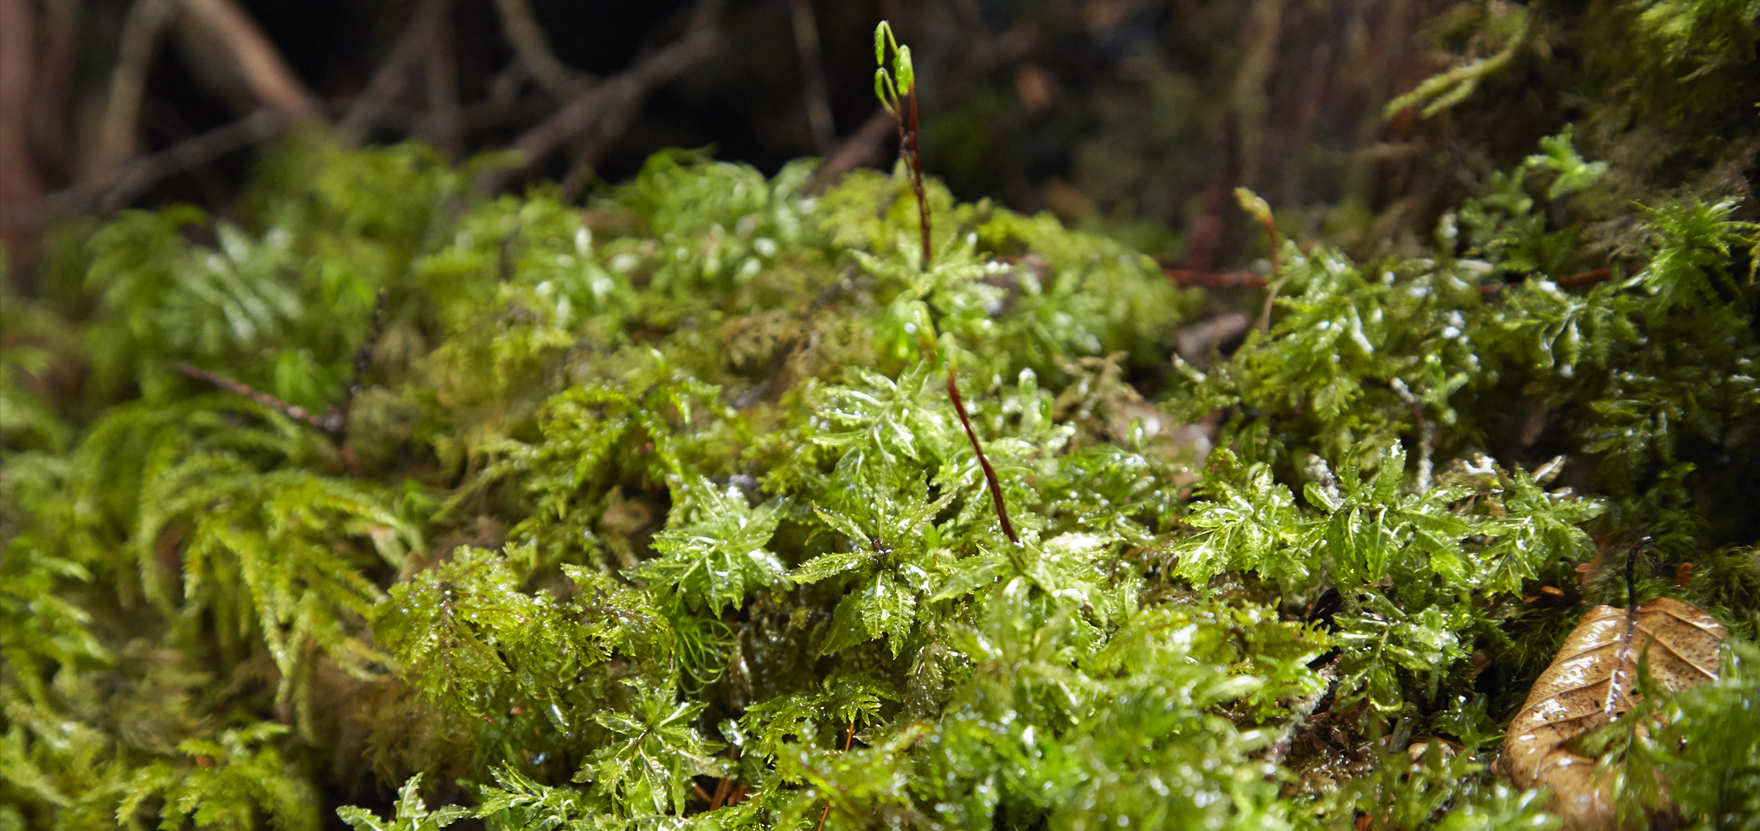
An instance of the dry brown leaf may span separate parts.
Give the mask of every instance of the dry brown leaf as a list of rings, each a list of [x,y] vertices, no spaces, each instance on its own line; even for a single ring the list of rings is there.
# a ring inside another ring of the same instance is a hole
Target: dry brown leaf
[[[1656,598],[1632,611],[1601,605],[1588,612],[1564,642],[1552,663],[1539,677],[1511,726],[1504,750],[1514,780],[1523,787],[1550,786],[1554,789],[1553,810],[1565,819],[1566,828],[1611,828],[1615,820],[1611,775],[1594,776],[1596,761],[1572,751],[1571,741],[1634,708],[1634,688],[1640,657],[1648,650],[1649,671],[1664,688],[1679,691],[1715,677],[1720,646],[1729,629],[1694,605],[1671,598]]]

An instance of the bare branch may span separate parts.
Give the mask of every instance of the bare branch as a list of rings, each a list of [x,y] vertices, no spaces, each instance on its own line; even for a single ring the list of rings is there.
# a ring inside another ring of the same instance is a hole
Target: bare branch
[[[526,0],[495,0],[495,7],[501,19],[506,39],[515,50],[520,60],[535,81],[558,99],[565,101],[584,93],[591,85],[592,79],[567,67],[556,58],[544,33]]]

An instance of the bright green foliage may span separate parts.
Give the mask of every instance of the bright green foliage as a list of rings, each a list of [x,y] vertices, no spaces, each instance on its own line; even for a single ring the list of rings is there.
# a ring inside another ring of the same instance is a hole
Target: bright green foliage
[[[751,509],[737,487],[723,492],[701,477],[696,482],[678,485],[673,501],[674,514],[690,518],[675,524],[654,537],[653,547],[660,556],[633,569],[630,574],[656,588],[666,586],[682,605],[717,613],[727,606],[741,606],[750,588],[780,582],[785,568],[773,553],[765,549],[781,517],[781,503],[775,500]]]
[[[193,739],[180,743],[177,750],[195,761],[195,768],[159,762],[133,771],[126,795],[115,813],[118,821],[132,820],[149,800],[162,802],[160,827],[173,831],[193,825],[245,829],[269,826],[284,829],[317,829],[320,817],[312,788],[301,772],[290,767],[270,740],[289,731],[287,727],[271,723],[260,723],[238,730],[227,730],[215,741]],[[259,813],[267,813],[269,822],[260,822]]]
[[[436,831],[470,815],[470,811],[453,806],[446,806],[432,812],[428,811],[419,791],[422,775],[418,773],[410,778],[400,790],[394,819],[389,822],[382,822],[370,812],[357,807],[350,806],[339,809],[338,813],[341,818],[357,831]]]
[[[77,405],[34,392],[1,420],[0,828],[315,826],[331,810],[358,829],[439,829],[468,815],[495,829],[858,827],[1345,827],[1548,828],[1543,798],[1498,781],[1489,762],[1503,725],[1586,602],[1624,602],[1629,587],[1597,552],[1649,534],[1632,592],[1685,596],[1732,624],[1739,642],[1724,679],[1665,704],[1686,744],[1657,763],[1678,780],[1729,782],[1731,790],[1680,790],[1692,817],[1721,811],[1751,772],[1705,732],[1746,704],[1760,575],[1751,492],[1759,485],[1752,227],[1727,202],[1673,201],[1632,215],[1642,266],[1591,285],[1561,281],[1592,265],[1570,211],[1608,178],[1564,133],[1444,221],[1429,256],[1361,264],[1323,243],[1281,249],[1283,284],[1268,327],[1200,372],[1171,355],[1182,320],[1199,306],[1128,247],[930,189],[936,257],[924,268],[908,179],[863,171],[812,197],[806,162],[769,177],[692,153],[668,153],[582,211],[545,192],[480,199],[425,149],[292,152],[269,169],[252,219],[226,225],[179,208],[121,217],[93,235],[83,256],[89,280],[55,308],[91,310],[70,324],[40,305],[6,315],[8,330],[82,333],[0,357],[0,382],[25,390],[41,368],[84,360],[94,372]],[[346,435],[322,434],[272,408],[175,373],[176,360],[224,374],[312,411],[347,404]],[[946,389],[951,365],[1020,542],[1007,539]],[[358,397],[343,390],[382,287],[389,316]]]
[[[1738,829],[1760,828],[1760,747],[1751,739],[1760,732],[1760,653],[1751,642],[1743,642],[1726,651],[1718,678],[1675,698],[1663,711],[1669,728],[1653,740],[1652,750],[1658,755],[1660,770],[1671,784],[1671,794],[1692,814],[1704,817],[1702,827]]]

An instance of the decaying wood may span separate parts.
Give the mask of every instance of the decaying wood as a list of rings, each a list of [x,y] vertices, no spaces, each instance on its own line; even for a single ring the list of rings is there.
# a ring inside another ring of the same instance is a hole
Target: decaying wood
[[[1555,790],[1553,810],[1565,818],[1567,828],[1611,828],[1616,820],[1612,775],[1596,775],[1597,760],[1575,752],[1573,741],[1633,709],[1639,661],[1647,660],[1650,674],[1666,689],[1678,691],[1715,678],[1720,645],[1728,633],[1727,627],[1693,605],[1671,598],[1656,598],[1630,611],[1603,605],[1590,610],[1568,636],[1551,665],[1541,674],[1510,728],[1504,751],[1514,780],[1523,787],[1550,786]]]

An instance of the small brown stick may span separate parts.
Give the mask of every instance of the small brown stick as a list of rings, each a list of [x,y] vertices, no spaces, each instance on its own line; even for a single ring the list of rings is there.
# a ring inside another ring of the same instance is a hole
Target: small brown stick
[[[1612,271],[1608,268],[1600,268],[1563,277],[1555,281],[1559,288],[1567,290],[1576,290],[1590,287],[1606,281],[1612,277]],[[1498,294],[1509,284],[1496,283],[1479,286],[1479,291],[1482,296],[1492,296]]]
[[[998,477],[982,449],[973,429],[957,386],[954,368],[950,365],[948,369],[948,392],[967,435],[973,446],[981,467],[1004,533],[1015,544],[1020,546],[1020,539],[1014,530],[1007,514],[1004,500]]]
[[[173,370],[186,376],[208,382],[234,393],[251,399],[264,406],[277,411],[293,419],[304,422],[326,434],[334,436],[340,433],[342,421],[339,409],[333,406],[321,417],[303,408],[286,402],[268,393],[231,378],[204,370],[182,361],[171,364]]]
[[[1557,280],[1559,287],[1569,290],[1584,288],[1603,282],[1611,278],[1612,273],[1610,268],[1600,268],[1575,274]]]
[[[340,445],[342,456],[351,474],[361,476],[361,469],[358,456],[348,440],[347,430],[350,412],[354,401],[362,390],[362,379],[369,366],[384,326],[388,292],[382,287],[378,294],[370,327],[354,358],[352,375],[342,404],[329,406],[321,416],[237,380],[196,367],[186,362],[176,362],[171,365],[173,370],[188,377],[209,382],[318,429]]]
[[[160,38],[176,11],[173,0],[137,0],[129,9],[124,23],[117,62],[112,73],[96,148],[82,177],[84,185],[100,188],[107,186],[126,162],[136,154],[139,115],[145,91],[148,70]]]
[[[713,796],[708,800],[709,804],[709,810],[713,811],[723,806],[731,790],[732,782],[732,778],[721,778],[718,782]]]
[[[1190,288],[1194,287],[1215,289],[1226,288],[1264,288],[1268,283],[1267,278],[1247,271],[1225,272],[1202,271],[1179,268],[1162,268],[1163,274],[1181,288]]]

